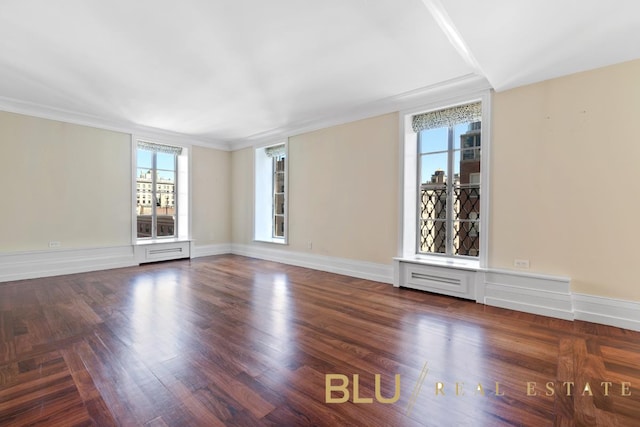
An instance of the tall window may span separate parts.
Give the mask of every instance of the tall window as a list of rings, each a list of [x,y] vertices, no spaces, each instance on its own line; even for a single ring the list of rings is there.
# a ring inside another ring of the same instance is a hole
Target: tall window
[[[273,196],[273,203],[272,207],[273,213],[273,220],[272,237],[277,238],[285,238],[285,172],[285,152],[275,154],[272,158],[273,168],[272,180]]]
[[[183,148],[139,141],[137,145],[136,159],[136,212],[137,222],[136,227],[138,239],[150,239],[174,237],[178,237],[178,190],[177,186],[178,170],[178,158]]]
[[[417,154],[418,183],[417,212],[418,226],[417,241],[417,252],[421,254],[440,254],[452,256],[478,257],[480,252],[481,136],[481,121],[482,111],[480,103],[473,103],[417,115],[412,118],[413,130],[418,133]]]
[[[285,142],[271,146],[256,148],[255,153],[255,201],[254,222],[255,240],[277,243],[286,243],[287,235],[287,154]]]

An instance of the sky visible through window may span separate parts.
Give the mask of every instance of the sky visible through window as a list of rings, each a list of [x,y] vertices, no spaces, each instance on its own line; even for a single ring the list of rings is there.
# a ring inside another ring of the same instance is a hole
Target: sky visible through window
[[[171,154],[157,152],[157,168],[159,179],[174,180],[175,172],[175,156]],[[153,153],[150,151],[138,149],[137,152],[137,158],[138,178],[141,172],[146,172],[152,168],[152,159]]]
[[[420,175],[421,183],[426,183],[431,182],[432,175],[438,170],[443,170],[448,175],[447,155],[448,145],[448,127],[442,127],[440,128],[430,129],[421,131],[419,151],[422,154],[428,153],[430,154],[421,156],[420,165]],[[454,145],[454,174],[459,174],[460,156],[460,136],[468,131],[469,127],[469,123],[463,123],[454,127],[454,137],[453,141]]]

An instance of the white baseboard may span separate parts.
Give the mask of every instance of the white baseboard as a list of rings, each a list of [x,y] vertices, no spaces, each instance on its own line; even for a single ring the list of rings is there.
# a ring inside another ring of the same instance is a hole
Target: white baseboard
[[[355,260],[297,252],[255,245],[237,244],[231,244],[231,252],[235,254],[277,262],[323,271],[390,284],[393,283],[393,265],[388,265]]]
[[[526,273],[496,270],[489,270],[484,273],[484,297],[483,304],[568,320],[574,319],[569,278],[530,274]]]
[[[640,302],[608,298],[571,292],[569,278],[533,274],[515,271],[486,270],[477,272],[478,276],[475,282],[477,301],[488,305],[568,320],[580,320],[640,331]],[[126,267],[138,265],[133,246],[11,253],[0,255],[0,282],[20,280]],[[375,281],[392,284],[394,276],[393,265],[381,264],[291,251],[259,245],[233,244],[215,244],[211,245],[192,246],[191,257],[201,257],[230,253]]]
[[[192,258],[228,254],[232,253],[232,245],[229,243],[225,244],[197,245],[192,246],[192,252],[191,254]]]
[[[12,253],[0,255],[0,282],[29,279],[117,268],[127,267],[137,265],[132,246],[117,247],[58,250]]]
[[[573,302],[575,319],[614,326],[631,330],[640,331],[640,302],[600,297],[577,293],[573,295]]]

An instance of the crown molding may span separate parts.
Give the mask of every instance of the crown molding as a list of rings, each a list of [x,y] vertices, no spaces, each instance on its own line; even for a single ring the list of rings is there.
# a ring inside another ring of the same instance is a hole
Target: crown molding
[[[476,74],[469,74],[433,85],[417,89],[365,104],[317,119],[302,121],[256,134],[230,142],[230,147],[233,151],[281,140],[293,136],[329,127],[390,113],[416,108],[431,102],[460,94],[461,95],[479,91],[491,89],[491,85],[483,76]]]
[[[231,151],[231,145],[227,142],[204,139],[185,134],[109,119],[84,113],[67,110],[0,96],[0,110],[8,112],[26,115],[40,118],[124,133],[141,136],[148,138],[183,144],[195,145],[227,151]]]
[[[195,145],[227,151],[233,151],[282,140],[292,136],[368,118],[418,107],[451,96],[490,89],[492,85],[480,74],[469,74],[454,79],[410,91],[333,113],[322,117],[294,123],[232,141],[204,139],[185,134],[129,123],[47,106],[0,96],[0,110],[20,114],[119,132],[176,143]]]

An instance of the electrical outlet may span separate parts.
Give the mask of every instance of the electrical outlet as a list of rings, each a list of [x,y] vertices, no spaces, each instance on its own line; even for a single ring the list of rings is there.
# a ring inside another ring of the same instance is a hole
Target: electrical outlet
[[[514,260],[514,265],[516,268],[525,269],[529,269],[530,265],[530,264],[529,260],[517,259]]]
[[[52,248],[57,248],[61,246],[61,242],[57,241],[50,241],[49,243],[49,247]]]

